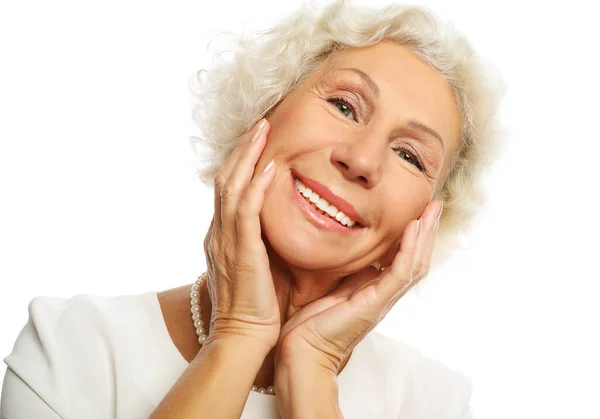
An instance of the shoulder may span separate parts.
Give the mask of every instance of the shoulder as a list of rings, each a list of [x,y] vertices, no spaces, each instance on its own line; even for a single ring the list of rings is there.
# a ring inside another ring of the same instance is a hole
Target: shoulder
[[[463,418],[467,414],[472,391],[472,382],[470,378],[461,372],[449,367],[435,358],[424,355],[419,349],[372,330],[369,341],[369,350],[373,351],[373,355],[380,357],[381,363],[386,369],[386,373],[395,386],[404,394],[398,398],[403,399],[400,408],[405,410],[400,417],[408,417],[419,412],[419,417],[442,418]]]
[[[86,390],[94,389],[98,400],[102,400],[105,393],[112,392],[111,385],[119,358],[128,352],[120,349],[129,345],[132,353],[136,350],[137,334],[144,326],[152,297],[156,298],[155,291],[143,294],[112,297],[85,295],[76,295],[69,298],[47,297],[37,297],[31,300],[28,306],[29,318],[16,339],[12,353],[3,360],[9,368],[62,417],[66,417],[73,404],[69,399]],[[86,400],[92,405],[94,400]]]
[[[146,317],[147,311],[152,309],[151,305],[152,301],[156,301],[156,291],[134,295],[112,296],[76,295],[69,298],[49,297],[42,296],[32,299],[28,306],[29,319],[18,338],[16,344],[16,349],[21,349],[22,341],[33,340],[34,346],[42,346],[47,349],[55,349],[59,347],[65,349],[75,343],[84,344],[96,340],[117,340],[124,325],[128,324],[140,326],[144,326],[135,322]]]

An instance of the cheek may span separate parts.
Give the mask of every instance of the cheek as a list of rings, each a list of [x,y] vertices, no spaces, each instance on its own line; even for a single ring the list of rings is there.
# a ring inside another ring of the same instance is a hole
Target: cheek
[[[411,221],[419,218],[427,205],[428,199],[421,187],[421,191],[411,195],[409,191],[413,189],[407,185],[391,197],[385,200],[386,204],[382,206],[382,211],[380,219],[384,237],[382,241],[384,249],[385,249],[379,259],[383,266],[389,266],[401,245],[406,228]]]
[[[296,153],[314,150],[333,143],[340,138],[331,127],[335,126],[331,122],[332,117],[323,106],[325,106],[314,98],[311,97],[283,104],[273,114],[269,121],[271,125],[270,138],[273,147],[279,152],[284,151]]]
[[[429,201],[429,191],[423,187],[423,181],[417,179],[412,175],[403,170],[395,173],[392,178],[397,180],[385,189],[385,193],[381,196],[381,213],[380,224],[385,234],[389,239],[394,240],[404,233],[404,231],[410,222],[417,219],[421,216]]]

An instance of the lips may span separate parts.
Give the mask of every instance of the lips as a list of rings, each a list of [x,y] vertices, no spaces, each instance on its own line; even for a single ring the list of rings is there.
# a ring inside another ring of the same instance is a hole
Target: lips
[[[331,190],[324,185],[313,179],[307,178],[292,170],[292,175],[298,178],[302,183],[328,202],[336,207],[349,217],[357,222],[362,226],[367,225],[359,215],[351,204],[339,196],[334,194]]]

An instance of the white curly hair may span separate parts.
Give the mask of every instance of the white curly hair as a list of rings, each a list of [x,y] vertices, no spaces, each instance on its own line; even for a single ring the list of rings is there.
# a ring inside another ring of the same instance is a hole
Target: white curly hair
[[[202,132],[201,137],[189,137],[201,160],[198,176],[207,185],[212,187],[216,173],[236,146],[239,137],[269,112],[298,85],[322,65],[334,52],[348,48],[369,46],[383,40],[392,41],[402,44],[443,75],[453,88],[462,117],[462,143],[453,160],[445,180],[439,184],[435,197],[444,201],[444,209],[438,231],[430,268],[435,268],[448,259],[461,244],[461,239],[471,231],[473,222],[485,202],[483,175],[503,151],[501,140],[503,132],[499,125],[498,109],[507,88],[495,67],[478,55],[467,39],[448,22],[443,21],[430,10],[422,6],[393,4],[376,10],[354,5],[344,0],[338,0],[320,9],[308,3],[268,30],[234,36],[234,45],[228,54],[218,54],[210,70],[200,70],[189,81],[195,100],[192,116]]]

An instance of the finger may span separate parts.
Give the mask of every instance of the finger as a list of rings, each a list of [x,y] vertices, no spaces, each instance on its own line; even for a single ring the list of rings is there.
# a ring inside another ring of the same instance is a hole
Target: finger
[[[438,216],[441,210],[440,205],[444,204],[440,200],[431,202],[423,213],[421,218],[423,225],[420,227],[421,231],[416,238],[414,256],[410,273],[404,271],[405,280],[400,282],[396,292],[383,309],[380,315],[385,316],[388,312],[402,296],[406,294],[412,287],[428,274],[431,256],[434,247]]]
[[[413,220],[407,227],[403,236],[399,251],[395,256],[390,267],[381,273],[381,278],[377,286],[377,293],[382,299],[383,304],[386,304],[402,295],[412,281],[413,269],[416,254],[418,237],[419,220]]]
[[[420,280],[427,276],[429,272],[433,250],[438,229],[438,222],[439,218],[437,214],[441,214],[441,210],[436,204],[435,211],[432,211],[430,225],[426,230],[425,234],[422,238],[422,250],[419,251],[423,253],[416,256],[420,262],[419,266],[416,268],[418,280]],[[439,201],[437,202],[443,205],[443,201]]]
[[[263,206],[266,191],[275,176],[276,168],[274,161],[271,161],[264,169],[253,178],[244,195],[240,201],[236,213],[236,225],[239,242],[241,246],[248,246],[245,248],[256,248],[257,241],[262,240],[261,236],[260,213]]]
[[[413,265],[414,270],[413,275],[415,279],[420,280],[428,273],[429,265],[429,261],[433,247],[435,236],[435,226],[438,214],[442,201],[436,200],[429,203],[421,218],[423,219],[422,231],[418,240],[415,258]]]
[[[212,226],[216,231],[220,231],[222,223],[221,220],[221,211],[220,184],[215,177],[214,190],[214,207],[213,222]]]
[[[209,253],[210,244],[211,242],[214,229],[215,217],[213,216],[205,237],[203,245],[204,246],[205,254]]]
[[[228,179],[236,166],[240,156],[245,148],[251,146],[251,140],[259,131],[261,122],[266,120],[263,118],[255,124],[252,129],[241,136],[238,144],[230,154],[223,165],[219,170],[214,179],[214,207],[215,227],[219,232],[222,226],[221,201],[221,196]]]
[[[221,170],[222,177],[227,180],[236,169],[240,157],[244,155],[246,150],[250,147],[252,147],[253,141],[259,134],[261,130],[267,122],[266,118],[263,118],[256,122],[252,128],[240,136],[236,146],[228,157]]]
[[[255,172],[256,165],[264,149],[266,142],[266,138],[269,128],[267,120],[247,148],[244,149],[244,153],[240,155],[236,167],[227,179],[225,187],[227,191],[222,191],[221,196],[221,212],[223,220],[231,220],[235,215],[240,205],[240,200],[248,189]]]
[[[381,310],[379,315],[384,316],[393,306],[422,276],[426,274],[429,266],[428,262],[433,246],[433,240],[435,233],[435,227],[440,201],[432,201],[425,210],[420,219],[408,224],[402,239],[399,251],[394,257],[389,267],[381,274],[381,278],[377,286],[376,295],[380,297],[379,301]],[[418,226],[420,220],[422,225]]]

